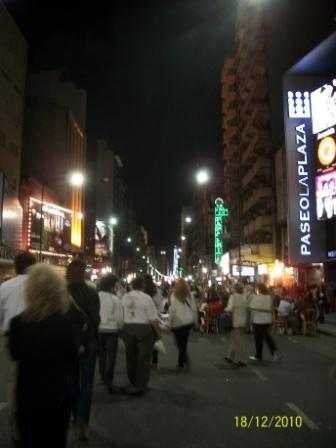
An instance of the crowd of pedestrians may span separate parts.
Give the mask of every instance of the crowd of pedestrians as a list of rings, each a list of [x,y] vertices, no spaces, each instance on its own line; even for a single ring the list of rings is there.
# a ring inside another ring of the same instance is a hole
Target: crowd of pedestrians
[[[271,333],[276,318],[286,322],[286,330],[295,328],[295,318],[305,322],[312,309],[316,319],[322,322],[328,309],[327,290],[315,286],[306,291],[300,301],[293,298],[294,292],[279,288],[271,290],[261,283],[256,286],[229,282],[220,287],[213,285],[206,290],[197,285],[189,285],[182,277],[171,285],[165,284],[158,287],[149,275],[135,278],[127,289],[122,288],[118,278],[111,274],[102,278],[97,285],[89,284],[86,278],[86,265],[81,259],[75,259],[68,265],[65,276],[59,275],[50,265],[37,263],[30,253],[22,252],[15,259],[16,276],[0,285],[0,327],[4,335],[1,339],[3,355],[7,357],[8,367],[5,373],[6,391],[10,412],[10,425],[14,446],[29,448],[49,447],[54,448],[66,447],[70,424],[76,439],[87,444],[89,440],[89,424],[97,359],[100,379],[108,394],[123,393],[133,396],[140,396],[147,392],[152,368],[157,371],[159,364],[159,351],[164,349],[162,334],[166,332],[173,335],[177,349],[177,361],[176,372],[188,372],[191,364],[188,354],[188,342],[191,331],[212,332],[220,331],[221,326],[232,327],[228,349],[224,359],[235,368],[247,367],[248,359],[260,363],[263,359],[263,343],[268,346],[272,360],[278,362],[281,357]],[[115,385],[114,376],[120,338],[125,344],[126,370],[130,385],[120,388]],[[249,335],[253,331],[256,353],[249,354]]]

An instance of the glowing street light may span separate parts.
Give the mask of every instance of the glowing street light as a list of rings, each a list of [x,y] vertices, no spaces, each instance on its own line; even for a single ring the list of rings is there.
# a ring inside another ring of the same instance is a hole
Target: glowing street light
[[[69,181],[71,186],[76,187],[82,187],[85,182],[85,178],[83,173],[79,171],[76,171],[70,174],[70,176]]]
[[[111,216],[113,217],[110,217],[109,222],[112,226],[116,226],[118,224],[118,220],[115,216]]]
[[[137,252],[140,252],[140,248],[138,246],[136,249]]]
[[[203,168],[196,173],[196,180],[199,185],[203,185],[208,183],[210,178],[209,172]]]
[[[182,242],[183,241],[187,240],[186,239],[186,238],[183,234],[181,237]]]
[[[161,255],[166,255],[166,251],[161,251],[161,253],[160,251]]]
[[[188,215],[185,219],[185,221],[188,225],[189,224],[192,222],[192,218],[189,216]]]
[[[131,243],[132,242],[132,238],[131,237],[127,237],[127,243]]]

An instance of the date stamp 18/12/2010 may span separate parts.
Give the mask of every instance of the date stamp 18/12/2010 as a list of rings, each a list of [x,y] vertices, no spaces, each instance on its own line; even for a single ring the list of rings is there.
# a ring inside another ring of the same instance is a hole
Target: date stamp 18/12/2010
[[[239,416],[234,416],[234,427],[237,429],[241,429],[246,430],[255,428],[258,429],[298,429],[302,428],[303,424],[303,418],[300,416],[274,415],[263,415],[259,416],[255,415],[250,416],[243,415]]]

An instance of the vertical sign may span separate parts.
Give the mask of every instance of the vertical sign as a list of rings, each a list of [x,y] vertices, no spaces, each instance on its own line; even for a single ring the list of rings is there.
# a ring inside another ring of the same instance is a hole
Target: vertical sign
[[[288,197],[288,223],[289,259],[292,264],[319,262],[325,260],[326,248],[326,231],[325,226],[318,222],[316,214],[315,180],[316,166],[314,147],[314,139],[312,125],[310,96],[318,81],[315,77],[305,77],[287,76],[284,80],[284,107],[286,138]]]
[[[214,227],[215,225],[214,234],[214,259],[216,264],[220,264],[224,252],[223,245],[223,234],[225,226],[228,216],[228,208],[224,204],[224,200],[218,197],[215,201],[214,216]]]

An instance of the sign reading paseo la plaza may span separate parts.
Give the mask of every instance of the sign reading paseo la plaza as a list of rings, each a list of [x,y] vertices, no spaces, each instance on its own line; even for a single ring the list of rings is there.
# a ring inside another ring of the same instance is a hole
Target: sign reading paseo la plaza
[[[336,81],[335,76],[324,79],[313,77],[286,76],[284,80],[284,102],[286,141],[288,192],[288,223],[289,257],[291,263],[302,263],[321,262],[327,260],[327,250],[326,225],[324,221],[336,217],[336,138],[335,134],[336,118]]]

